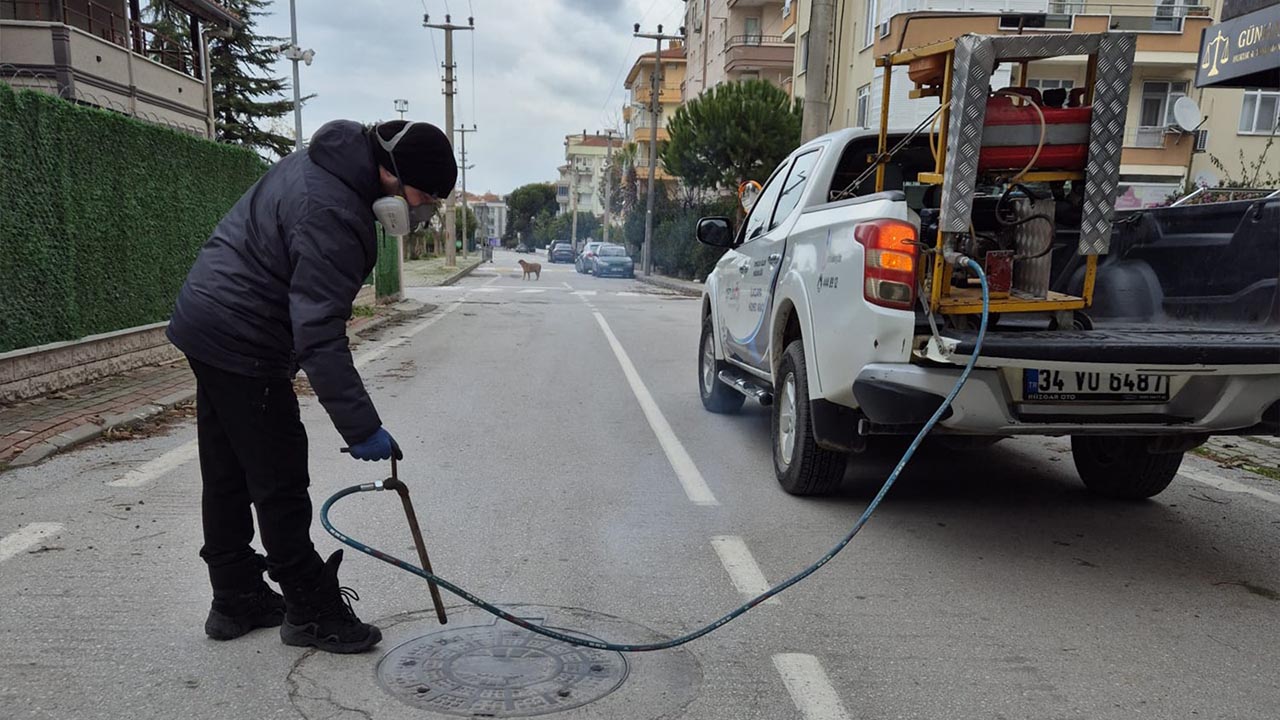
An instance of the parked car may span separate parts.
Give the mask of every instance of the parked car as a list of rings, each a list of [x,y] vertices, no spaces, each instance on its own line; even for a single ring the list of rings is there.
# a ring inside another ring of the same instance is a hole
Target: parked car
[[[580,273],[586,273],[590,272],[590,266],[598,249],[603,243],[596,241],[592,241],[585,244],[581,253],[575,259],[575,270]]]
[[[572,246],[568,243],[555,243],[552,247],[549,253],[549,260],[553,263],[561,263],[559,262],[569,263],[574,262],[574,254]]]
[[[615,276],[619,277],[634,278],[634,261],[629,255],[625,247],[619,245],[601,244],[592,260],[588,272],[598,277]]]
[[[775,473],[785,491],[802,495],[831,491],[843,477],[848,456],[866,449],[869,436],[912,435],[936,411],[975,348],[974,328],[945,315],[934,327],[919,305],[917,263],[923,262],[917,238],[936,238],[938,209],[902,182],[933,166],[929,148],[917,142],[885,165],[886,189],[847,199],[841,194],[863,172],[877,144],[872,132],[849,129],[826,134],[795,150],[773,173],[736,233],[729,218],[703,218],[697,227],[698,240],[727,250],[704,284],[699,372],[701,400],[709,412],[735,412],[748,396],[772,407],[772,450]],[[1280,293],[1278,288],[1280,198],[1199,206],[1159,208],[1117,218],[1109,252],[1099,263],[1093,305],[1061,328],[1046,319],[991,322],[978,367],[933,432],[950,440],[989,441],[1016,435],[1071,436],[1072,456],[1085,486],[1104,497],[1143,499],[1161,492],[1176,475],[1184,454],[1214,435],[1275,434],[1280,425]],[[1052,256],[1051,288],[1082,292],[1086,263],[1070,241]],[[1078,237],[1079,214],[1071,226],[1066,199],[1054,235],[1064,240]],[[987,196],[974,204],[994,209],[997,203]]]
[[[526,254],[532,253],[534,252],[533,248],[526,244],[522,243],[516,246],[515,253]]]

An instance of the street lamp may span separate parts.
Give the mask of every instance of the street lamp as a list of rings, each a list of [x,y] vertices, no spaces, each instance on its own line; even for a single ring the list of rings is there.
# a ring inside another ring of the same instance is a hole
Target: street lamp
[[[213,106],[212,82],[209,51],[209,40],[213,38],[229,39],[235,36],[231,30],[208,30],[207,26],[201,26],[201,66],[204,72],[207,129],[208,133],[208,139],[212,140],[216,139],[216,129]]]
[[[395,99],[393,100],[395,111],[400,113],[400,119],[404,119],[404,114],[407,110],[409,102],[407,99]]]
[[[284,53],[284,57],[292,62],[293,68],[293,94],[295,129],[295,150],[301,149],[302,145],[301,110],[300,103],[299,73],[298,64],[300,60],[310,67],[315,53],[312,49],[302,50],[297,43],[297,29],[295,0],[290,0],[291,41],[282,45],[276,48]]]

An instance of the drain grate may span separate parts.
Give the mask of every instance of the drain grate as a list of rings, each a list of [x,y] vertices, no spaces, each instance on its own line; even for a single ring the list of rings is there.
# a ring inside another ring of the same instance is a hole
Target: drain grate
[[[620,654],[564,644],[505,623],[495,623],[447,629],[409,640],[390,651],[378,664],[377,674],[380,685],[393,696],[414,708],[467,717],[527,717],[577,708],[606,696],[622,685],[628,674],[627,660]]]

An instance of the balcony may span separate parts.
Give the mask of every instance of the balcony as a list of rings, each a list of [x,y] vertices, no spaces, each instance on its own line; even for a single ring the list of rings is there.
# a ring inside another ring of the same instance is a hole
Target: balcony
[[[210,134],[201,55],[185,33],[180,37],[165,36],[130,15],[125,0],[94,2],[86,0],[0,0],[0,79],[16,87],[32,88],[202,136]],[[191,17],[189,31],[198,37],[200,21],[240,22],[219,7],[201,0],[185,0],[178,6]]]
[[[1190,160],[1195,144],[1194,134],[1171,131],[1163,127],[1126,128],[1121,158],[1122,165],[1159,166],[1186,168]]]
[[[651,83],[637,83],[631,90],[632,103],[646,105],[651,101],[652,94]],[[663,85],[659,92],[659,101],[663,104],[679,104],[681,100],[681,91],[679,85]]]
[[[767,69],[789,70],[794,64],[794,44],[780,36],[754,35],[737,35],[726,38],[725,47],[725,70],[729,73]]]
[[[952,39],[964,33],[992,34],[1133,32],[1138,35],[1136,64],[1170,62],[1177,64],[1194,63],[1198,54],[1200,32],[1212,22],[1207,5],[1189,5],[1159,6],[1155,5],[1015,0],[899,0],[882,12],[875,52],[881,54]],[[932,17],[928,14],[912,14],[918,11],[934,12],[943,10],[975,12],[973,17]],[[996,15],[983,15],[979,12],[1005,13]]]

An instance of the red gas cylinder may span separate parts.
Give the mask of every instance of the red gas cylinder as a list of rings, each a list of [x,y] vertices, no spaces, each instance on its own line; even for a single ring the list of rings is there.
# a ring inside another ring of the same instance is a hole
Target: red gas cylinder
[[[1024,101],[1018,106],[1011,97],[997,95],[988,99],[978,166],[978,171],[1023,170],[1034,156],[1041,132],[1040,112]],[[1044,117],[1045,131],[1044,143],[1033,169],[1044,170],[1083,170],[1087,161],[1091,115],[1091,107],[1050,108],[1039,105]]]

